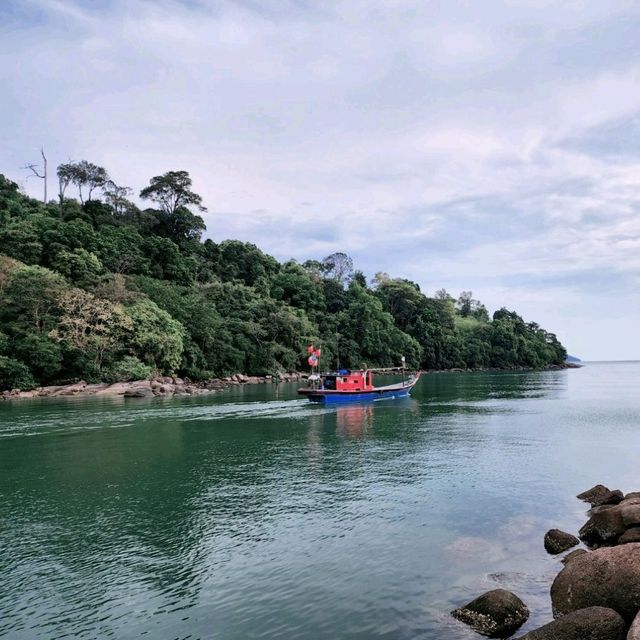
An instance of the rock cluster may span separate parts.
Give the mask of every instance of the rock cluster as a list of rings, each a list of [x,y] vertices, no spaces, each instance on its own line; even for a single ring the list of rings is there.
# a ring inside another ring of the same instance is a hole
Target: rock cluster
[[[275,376],[248,376],[240,373],[224,378],[218,378],[200,382],[193,382],[186,378],[166,377],[157,377],[150,380],[140,380],[128,382],[88,384],[84,380],[72,384],[57,386],[46,386],[27,391],[21,391],[17,389],[0,393],[0,399],[11,399],[50,397],[94,396],[122,396],[130,398],[163,397],[178,395],[193,395],[216,392],[229,387],[245,384],[261,384],[274,383],[279,381],[290,382],[302,379],[304,374],[293,372],[279,374]]]
[[[624,494],[619,490],[612,491],[603,485],[597,485],[577,497],[591,505],[588,520],[579,532],[580,540],[571,534],[555,529],[548,531],[544,539],[544,546],[549,553],[556,555],[576,546],[581,541],[590,549],[574,549],[560,560],[564,566],[554,580],[550,591],[554,621],[521,636],[518,640],[640,640],[640,492]],[[528,608],[515,594],[502,590],[494,590],[482,595],[463,607],[452,611],[452,615],[484,635],[492,637],[506,637],[514,633],[528,618]]]
[[[640,496],[636,494],[629,494],[625,497],[620,490],[603,492],[599,490],[596,494],[583,499],[592,505],[589,519],[579,531],[579,537],[589,548],[596,549],[601,546],[638,542],[640,533]]]

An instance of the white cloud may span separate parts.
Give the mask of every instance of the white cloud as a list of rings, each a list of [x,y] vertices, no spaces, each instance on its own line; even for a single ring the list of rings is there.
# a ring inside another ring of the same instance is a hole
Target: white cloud
[[[0,170],[24,182],[20,168],[44,143],[54,162],[85,157],[108,167],[118,181],[141,189],[150,176],[178,167],[189,170],[210,211],[207,221],[212,238],[236,237],[255,242],[280,258],[321,256],[335,250],[348,251],[367,272],[382,270],[419,280],[426,288],[472,289],[492,307],[508,304],[560,333],[572,350],[588,357],[631,357],[632,334],[598,331],[594,307],[604,305],[628,327],[639,311],[627,298],[640,273],[637,195],[640,179],[640,153],[612,154],[591,134],[616,122],[621,132],[640,114],[640,57],[630,25],[640,24],[640,10],[634,3],[568,2],[561,5],[529,1],[468,3],[368,2],[324,3],[127,1],[97,3],[50,0],[32,0],[27,6],[14,0],[0,10],[0,79],[7,92],[0,106],[4,126],[0,138]],[[598,281],[597,273],[612,280],[608,288]]]

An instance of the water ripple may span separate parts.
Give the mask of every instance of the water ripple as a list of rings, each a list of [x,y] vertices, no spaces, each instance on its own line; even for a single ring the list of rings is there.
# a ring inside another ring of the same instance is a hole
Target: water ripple
[[[0,576],[0,636],[16,640],[60,638],[166,638],[195,639],[286,638],[469,639],[475,636],[448,615],[449,609],[497,585],[515,589],[533,610],[527,630],[551,616],[547,589],[559,563],[544,552],[541,535],[552,525],[575,532],[585,516],[571,496],[598,480],[627,489],[636,475],[640,408],[639,367],[611,367],[571,372],[426,376],[411,401],[318,408],[296,398],[295,387],[257,388],[209,397],[167,400],[61,402],[0,405]]]

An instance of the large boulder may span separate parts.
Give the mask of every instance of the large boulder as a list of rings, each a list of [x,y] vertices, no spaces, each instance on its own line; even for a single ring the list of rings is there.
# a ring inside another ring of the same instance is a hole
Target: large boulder
[[[127,390],[124,394],[124,397],[131,398],[143,398],[154,397],[153,390],[149,387],[138,387]]]
[[[615,543],[618,537],[624,533],[626,527],[623,521],[622,516],[618,507],[609,507],[609,508],[598,511],[592,515],[579,532],[579,537],[586,544],[590,546]]]
[[[619,545],[632,543],[636,542],[640,542],[640,527],[634,527],[626,530],[620,537],[617,542]]]
[[[611,492],[606,486],[599,484],[588,490],[577,495],[577,498],[591,504],[594,506],[594,501],[596,501],[601,497]]]
[[[598,607],[590,607],[575,611],[550,623],[521,636],[518,640],[625,640],[626,626],[624,621],[618,613],[610,608]]]
[[[628,632],[626,640],[640,640],[640,611],[636,616]]]
[[[613,505],[620,503],[624,498],[624,494],[619,490],[613,490],[601,495],[595,498],[591,501],[592,506]]]
[[[627,502],[625,499],[617,508],[622,518],[623,523],[627,527],[640,526],[640,502],[636,502],[636,499],[631,499]]]
[[[580,609],[595,606],[607,607],[616,610],[629,624],[640,609],[640,543],[631,543],[616,547],[603,548],[577,557],[567,564],[554,580],[551,589],[551,596],[555,618]]]
[[[483,594],[463,607],[451,611],[452,616],[470,626],[479,633],[491,637],[506,637],[513,634],[529,617],[529,611],[525,604],[512,592],[502,589],[496,589]]]
[[[577,549],[573,551],[572,551],[565,556],[561,559],[562,564],[566,564],[581,555],[588,553],[585,549]]]
[[[87,383],[83,381],[77,383],[64,386],[63,388],[51,395],[69,396],[76,395],[84,391]]]
[[[544,541],[544,546],[547,552],[554,555],[561,553],[579,544],[579,540],[573,535],[557,529],[551,529],[545,534]]]
[[[110,385],[105,388],[96,391],[94,395],[101,396],[107,396],[122,395],[131,388],[130,383],[126,382],[118,382]]]

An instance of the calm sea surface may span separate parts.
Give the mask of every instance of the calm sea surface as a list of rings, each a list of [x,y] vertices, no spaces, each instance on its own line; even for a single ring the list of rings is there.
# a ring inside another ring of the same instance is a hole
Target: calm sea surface
[[[502,587],[516,591],[533,612],[525,630],[550,620],[549,585],[560,565],[542,549],[543,534],[552,526],[575,532],[584,520],[584,506],[572,496],[599,481],[624,490],[640,489],[640,363],[597,363],[578,370],[536,373],[426,375],[409,399],[323,409],[296,398],[294,386],[250,386],[209,397],[144,400],[83,400],[0,402],[0,636],[14,640],[77,638],[229,639],[266,638],[357,639],[478,638],[447,615],[449,610],[488,589]]]

